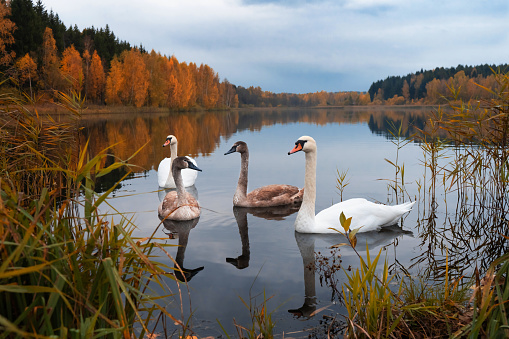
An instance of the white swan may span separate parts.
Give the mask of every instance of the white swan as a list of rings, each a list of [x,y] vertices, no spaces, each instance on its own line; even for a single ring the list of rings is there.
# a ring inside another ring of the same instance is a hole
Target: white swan
[[[168,135],[164,144],[163,143],[163,147],[170,145],[170,158],[165,158],[160,162],[157,173],[158,177],[158,181],[159,187],[168,188],[176,188],[175,182],[173,178],[171,168],[173,160],[178,156],[177,152],[177,148],[178,144],[177,139],[174,135]],[[194,185],[198,174],[198,172],[194,170],[188,169],[183,169],[182,174],[184,187],[188,187]],[[198,163],[191,157],[187,157],[196,167]]]
[[[352,230],[362,227],[358,232],[365,232],[377,230],[381,227],[395,224],[401,217],[405,213],[410,211],[416,201],[393,206],[390,206],[374,203],[362,198],[350,199],[333,205],[323,210],[315,215],[316,185],[316,176],[317,146],[315,140],[311,137],[307,136],[303,136],[297,140],[294,148],[288,153],[289,155],[300,151],[304,151],[306,160],[304,194],[303,200],[295,222],[295,231],[303,233],[334,233],[335,231],[329,228],[334,228],[340,231],[343,231],[339,218],[342,211],[347,218],[352,217],[350,229]]]
[[[186,157],[178,157],[173,161],[172,168],[172,173],[177,187],[176,191],[172,191],[168,192],[158,208],[158,214],[160,219],[181,220],[191,220],[200,216],[200,207],[196,199],[189,193],[185,189],[183,185],[183,179],[181,173],[182,169],[192,169],[198,171],[202,171],[197,167]]]
[[[234,206],[243,207],[263,207],[282,206],[301,203],[302,199],[302,190],[295,186],[289,185],[284,185],[276,184],[264,186],[247,193],[249,153],[249,151],[246,143],[242,141],[237,141],[225,155],[237,152],[241,154],[241,168],[237,187],[233,199]]]

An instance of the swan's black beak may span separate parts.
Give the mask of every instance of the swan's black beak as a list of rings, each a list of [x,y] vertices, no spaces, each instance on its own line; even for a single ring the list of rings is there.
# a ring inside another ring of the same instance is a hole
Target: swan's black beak
[[[195,165],[190,161],[188,161],[188,168],[199,171],[203,171]]]
[[[236,146],[232,146],[230,150],[223,155],[226,155],[236,152]]]

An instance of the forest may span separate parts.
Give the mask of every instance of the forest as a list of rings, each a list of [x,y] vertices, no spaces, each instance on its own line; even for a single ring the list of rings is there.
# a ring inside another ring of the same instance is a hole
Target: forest
[[[210,109],[224,109],[242,107],[301,107],[367,105],[404,105],[441,104],[454,91],[455,99],[467,100],[480,100],[490,94],[481,87],[497,90],[496,73],[507,71],[507,64],[497,65],[462,66],[423,70],[403,76],[392,76],[374,82],[367,92],[345,91],[331,92],[321,91],[303,94],[275,93],[253,86],[247,88],[230,83],[227,79],[221,79],[211,66],[178,60],[175,55],[167,56],[153,50],[149,52],[142,46],[133,46],[115,36],[107,24],[105,28],[88,27],[81,30],[75,25],[66,26],[52,10],[48,11],[41,0],[12,0],[0,3],[0,68],[5,78],[13,80],[12,85],[31,95],[51,100],[57,91],[78,94],[90,105],[149,107],[166,107],[173,110]]]

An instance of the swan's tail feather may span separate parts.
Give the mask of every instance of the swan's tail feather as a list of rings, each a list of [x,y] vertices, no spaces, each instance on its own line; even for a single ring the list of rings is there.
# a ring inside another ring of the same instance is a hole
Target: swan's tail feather
[[[396,208],[400,211],[401,211],[402,214],[407,212],[411,211],[412,208],[416,201],[412,201],[414,202],[409,202],[401,204],[394,206]]]

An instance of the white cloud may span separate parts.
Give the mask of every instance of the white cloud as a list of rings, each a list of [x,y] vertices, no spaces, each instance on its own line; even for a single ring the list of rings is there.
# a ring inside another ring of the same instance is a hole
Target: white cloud
[[[506,3],[501,1],[470,1],[467,5],[462,2],[383,0],[307,1],[271,1],[207,0],[177,1],[149,0],[144,2],[111,0],[79,2],[56,0],[49,0],[44,3],[58,13],[66,25],[77,24],[81,29],[89,26],[104,27],[107,23],[119,39],[169,55],[173,54],[182,61],[208,64],[224,78],[235,84],[246,86],[255,85],[274,92],[303,92],[349,90],[367,90],[372,82],[391,75],[404,75],[422,68],[447,67],[463,64],[504,63],[509,53],[506,34],[509,23]]]

